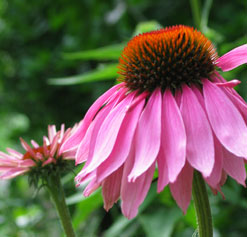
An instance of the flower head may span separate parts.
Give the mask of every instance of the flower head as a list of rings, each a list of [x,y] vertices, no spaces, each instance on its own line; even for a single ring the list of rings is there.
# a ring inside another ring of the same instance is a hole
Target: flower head
[[[61,130],[57,132],[55,125],[48,125],[48,137],[44,136],[42,146],[39,146],[34,140],[30,141],[33,147],[29,146],[27,142],[20,138],[21,144],[27,153],[22,154],[8,147],[7,150],[8,154],[0,152],[0,179],[9,179],[25,173],[29,173],[31,180],[31,182],[37,184],[38,180],[43,175],[47,176],[49,172],[53,172],[57,169],[66,168],[66,160],[74,159],[75,155],[74,151],[63,152],[60,150],[61,146],[64,142],[72,133],[72,129],[70,128],[65,131],[64,125],[61,126]]]
[[[155,168],[158,167],[158,192],[162,191],[166,185],[170,186],[171,193],[179,206],[185,213],[190,201],[194,169],[200,172],[205,180],[213,190],[219,191],[227,174],[241,184],[245,185],[246,174],[244,164],[244,160],[247,155],[247,106],[245,102],[236,92],[233,87],[240,83],[236,80],[228,82],[219,74],[218,69],[227,71],[247,62],[247,45],[241,46],[218,58],[212,43],[203,35],[191,27],[181,25],[139,35],[133,38],[124,49],[119,63],[120,83],[110,89],[93,104],[85,116],[83,121],[72,136],[63,144],[62,151],[77,148],[76,163],[86,162],[83,168],[76,178],[78,185],[83,182],[90,181],[85,190],[84,195],[89,195],[101,185],[106,211],[121,197],[121,205],[123,214],[128,218],[132,218],[137,215],[139,205],[143,202],[151,184]]]

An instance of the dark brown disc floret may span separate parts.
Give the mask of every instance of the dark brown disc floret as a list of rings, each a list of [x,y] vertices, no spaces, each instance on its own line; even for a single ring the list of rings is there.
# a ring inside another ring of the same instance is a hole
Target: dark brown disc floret
[[[122,53],[118,67],[120,76],[119,80],[125,82],[127,87],[131,90],[137,90],[140,92],[147,91],[151,92],[159,86],[163,92],[166,88],[170,88],[173,91],[181,87],[184,83],[190,86],[191,84],[201,85],[201,78],[209,78],[215,69],[215,62],[217,55],[212,43],[200,32],[188,26],[179,25],[138,35],[128,42]]]

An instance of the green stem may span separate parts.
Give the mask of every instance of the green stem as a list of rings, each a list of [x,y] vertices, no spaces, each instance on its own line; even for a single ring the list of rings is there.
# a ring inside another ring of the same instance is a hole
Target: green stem
[[[194,23],[197,29],[200,30],[201,30],[201,16],[200,5],[198,0],[190,0],[190,3],[193,17]]]
[[[48,181],[47,184],[48,189],[53,200],[55,204],[57,211],[59,217],[65,233],[67,237],[74,237],[76,236],[72,225],[71,218],[67,205],[66,205],[64,192],[59,175],[53,175],[51,176],[50,176]]]
[[[210,207],[207,192],[205,183],[201,175],[198,171],[195,171],[193,182],[193,187],[192,191],[196,213],[197,218],[198,230],[199,237],[213,237],[212,219]]]
[[[203,33],[204,31],[204,34],[207,29],[209,14],[212,6],[213,0],[206,0],[204,5],[203,8],[202,12],[201,25],[201,29]]]

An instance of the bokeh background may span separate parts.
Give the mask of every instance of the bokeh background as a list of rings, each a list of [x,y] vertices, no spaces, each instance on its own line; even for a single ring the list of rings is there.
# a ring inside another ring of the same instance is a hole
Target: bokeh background
[[[19,136],[27,140],[34,139],[40,143],[43,135],[47,133],[47,124],[54,124],[60,126],[63,122],[68,127],[81,120],[86,111],[96,98],[115,83],[117,61],[121,51],[127,41],[135,34],[162,27],[178,24],[184,24],[199,27],[212,41],[216,47],[219,55],[247,42],[247,1],[243,0],[207,0],[203,1],[163,0],[76,0],[72,1],[62,0],[0,0],[0,150],[4,151],[7,146],[23,151],[19,144]],[[118,202],[108,213],[104,211],[100,190],[88,198],[83,198],[81,189],[75,189],[73,179],[76,174],[72,172],[62,177],[75,229],[79,236],[129,237],[133,236],[162,237],[173,236],[186,237],[192,235],[196,227],[195,215],[192,201],[185,217],[170,196],[170,191],[166,188],[161,194],[156,194],[156,182],[153,183],[151,189],[136,218],[130,221],[122,216]],[[10,181],[0,181],[0,236],[26,237],[37,236],[63,236],[56,214],[45,189],[36,190],[28,184],[27,177],[23,176]],[[213,196],[209,189],[210,200],[214,222],[214,236],[235,237],[247,236],[247,190],[229,179],[223,188],[224,200],[221,195]],[[242,66],[234,70],[223,74],[226,79],[239,79],[243,83],[236,89],[247,100],[247,66]],[[191,2],[199,2],[200,12],[202,20],[198,21],[197,15],[198,11],[192,7]]]

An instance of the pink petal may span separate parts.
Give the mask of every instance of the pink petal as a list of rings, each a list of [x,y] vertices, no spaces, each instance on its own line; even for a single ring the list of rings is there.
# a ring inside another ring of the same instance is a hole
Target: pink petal
[[[219,67],[224,71],[228,71],[233,69],[243,64],[247,63],[247,44],[245,44],[243,45],[238,47],[230,51],[224,55],[219,58],[218,58],[216,62],[218,67]]]
[[[80,171],[81,175],[86,174],[92,172],[87,170],[87,167],[91,165],[89,164],[95,161],[93,161],[94,154],[94,150],[97,137],[99,130],[103,122],[107,116],[110,112],[114,105],[112,102],[110,105],[106,106],[101,109],[92,123],[94,123],[93,127],[92,128],[92,132],[89,138],[90,139],[90,143],[89,146],[90,147],[81,145],[76,156],[76,160],[80,160],[79,161],[83,158],[78,155],[83,155],[83,151],[85,151],[86,155],[88,152],[87,161],[81,172]],[[82,141],[83,144],[86,144],[84,138]]]
[[[43,166],[47,165],[51,163],[56,163],[56,160],[52,157],[50,157],[42,163],[42,167]]]
[[[212,187],[216,189],[218,189],[218,185],[219,186],[222,174],[223,162],[223,155],[222,146],[219,141],[218,141],[216,137],[214,137],[215,155],[215,162],[213,170],[209,177],[204,178],[208,184]]]
[[[94,178],[87,186],[84,191],[83,194],[85,197],[86,197],[90,196],[93,192],[99,188],[99,187],[101,185],[96,182],[96,178]]]
[[[24,159],[26,160],[22,160],[18,163],[18,167],[31,167],[36,165],[36,163],[31,159]]]
[[[28,171],[30,170],[27,168],[23,169],[25,168],[14,168],[10,170],[9,171],[4,173],[0,175],[0,179],[10,179],[23,174],[27,172]]]
[[[134,151],[132,154],[131,153],[125,163],[124,168],[121,187],[121,200],[122,198],[121,208],[124,215],[126,218],[130,219],[134,218],[137,214],[138,212],[138,208],[145,198],[150,187],[152,181],[153,175],[155,168],[155,163],[152,164],[147,170],[147,171],[140,176],[134,181],[136,182],[128,182],[128,181],[127,177],[133,165],[134,161]]]
[[[247,121],[247,105],[246,103],[243,99],[233,88],[227,87],[223,87],[222,89],[224,92],[232,102],[238,109],[243,117],[245,121],[246,123]],[[217,77],[213,77],[214,80],[220,81],[224,81],[226,80],[217,73]],[[224,84],[223,82],[222,84]],[[218,86],[218,83],[217,84]]]
[[[20,159],[20,158],[15,157],[17,156],[10,155],[0,151],[0,159],[1,157],[0,162],[2,158],[10,161],[18,162]],[[22,157],[21,158],[24,156],[22,154]]]
[[[192,90],[188,86],[184,86],[183,89],[181,105],[181,111],[185,127],[187,139],[187,152],[186,156],[191,166],[200,171],[205,177],[209,176],[212,171],[214,164],[214,146],[212,132],[207,118],[205,113],[196,96]]]
[[[22,154],[17,151],[10,148],[6,148],[7,152],[14,157],[18,159],[21,159],[23,156],[23,154]]]
[[[62,152],[63,159],[68,160],[75,160],[76,153],[76,149],[70,149],[72,150],[68,150],[63,153]]]
[[[162,159],[166,159],[168,170],[168,177],[170,182],[174,182],[177,176],[183,167],[185,163],[186,147],[186,137],[185,130],[181,114],[176,102],[170,90],[166,90],[164,94],[163,100],[162,121],[162,145],[161,149],[163,149],[165,155]]]
[[[90,143],[93,131],[96,121],[98,121],[98,118],[100,118],[100,116],[97,116],[96,119],[94,119],[87,130],[85,135],[78,148],[76,152],[76,165],[81,164],[81,163],[86,161],[88,157],[89,153]]]
[[[120,194],[121,182],[123,171],[123,166],[122,166],[105,179],[102,183],[102,193],[104,200],[104,208],[105,208],[107,212],[113,205],[115,203],[118,201]]]
[[[109,157],[97,168],[97,181],[100,182],[106,177],[117,169],[123,164],[127,157],[130,151],[132,143],[133,143],[133,139],[137,124],[141,113],[145,102],[145,98],[142,98],[141,102],[139,99],[138,103],[127,112],[126,116],[123,121],[113,150]]]
[[[62,152],[68,149],[70,149],[78,145],[80,145],[79,144],[83,138],[91,122],[97,113],[100,109],[117,90],[125,84],[123,83],[121,83],[115,86],[110,89],[97,99],[94,103],[90,108],[86,114],[82,122],[72,136],[62,145],[61,150]]]
[[[157,157],[158,169],[159,176],[158,177],[157,191],[159,192],[163,191],[164,187],[169,183],[168,173],[168,169],[163,149],[160,149],[159,153]]]
[[[227,174],[229,175],[239,183],[245,186],[246,174],[245,166],[243,158],[241,158],[237,157],[225,149],[223,149],[223,156],[224,154],[223,161],[223,167]]]
[[[47,156],[49,155],[49,151],[47,146],[48,144],[47,143],[47,139],[44,135],[43,140],[43,147],[44,155]]]
[[[136,133],[135,140],[135,146],[136,152],[134,165],[128,177],[129,181],[135,181],[135,179],[146,171],[154,162],[158,154],[160,148],[161,132],[161,93],[159,89],[156,89],[152,94],[149,99],[146,106],[143,111],[139,120]]]
[[[226,87],[233,88],[241,83],[241,81],[234,79],[236,80],[232,80],[227,82],[219,83],[215,83],[217,86],[222,87]]]
[[[80,171],[75,178],[76,183],[77,183],[76,185],[77,187],[81,185],[82,184],[88,183],[86,182],[93,180],[94,178],[96,183],[96,171],[92,171],[92,172],[86,175],[85,176],[82,172],[81,174],[82,171]]]
[[[48,134],[49,142],[52,143],[54,136],[55,138],[56,132],[56,126],[54,125],[48,125]]]
[[[95,143],[94,154],[90,163],[87,167],[87,172],[91,172],[91,171],[99,166],[102,162],[108,158],[115,144],[119,130],[127,112],[131,105],[131,103],[135,95],[135,93],[131,93],[126,96],[126,98],[121,101],[116,107],[112,109],[101,125],[97,135],[97,138]]]
[[[57,142],[61,143],[64,136],[65,129],[65,125],[63,124],[62,123],[60,130],[60,132],[59,141]]]
[[[24,139],[20,138],[21,144],[24,149],[28,152],[29,152],[32,157],[35,157],[35,154],[33,150],[27,143]]]
[[[208,116],[212,127],[218,139],[223,145],[227,149],[234,154],[241,157],[247,157],[247,128],[245,123],[240,113],[231,101],[221,89],[212,83],[208,80],[205,80],[203,84],[204,84],[203,89],[205,99],[205,103]]]
[[[185,214],[189,205],[191,198],[192,191],[193,171],[192,167],[191,167],[187,162],[178,176],[175,182],[170,184],[170,189],[173,197],[178,205],[183,211],[184,215]]]
[[[58,146],[59,134],[57,133],[53,138],[51,142],[50,151],[50,156],[54,157],[55,153],[56,153]]]
[[[31,139],[31,143],[33,147],[37,149],[38,147],[39,149],[39,145],[36,141],[32,140]]]

